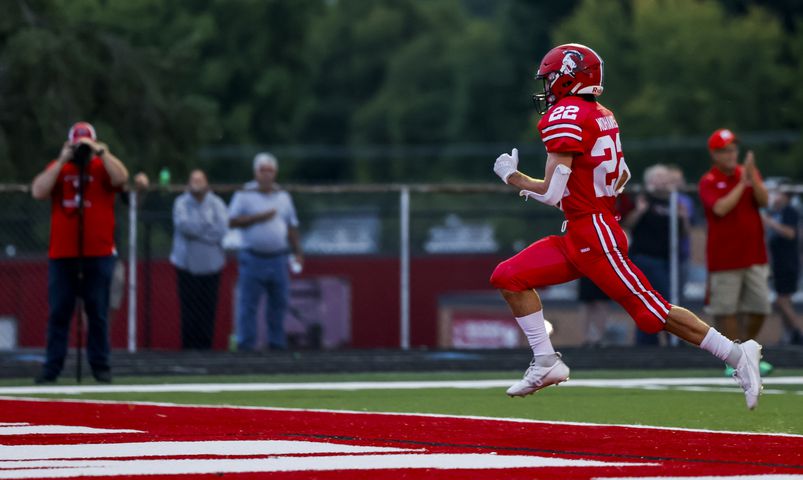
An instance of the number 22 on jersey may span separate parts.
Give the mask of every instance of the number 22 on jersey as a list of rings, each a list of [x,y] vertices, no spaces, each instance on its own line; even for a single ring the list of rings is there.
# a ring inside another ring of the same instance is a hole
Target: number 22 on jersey
[[[593,173],[594,188],[597,197],[614,197],[621,193],[625,185],[630,177],[630,173],[622,154],[621,143],[618,131],[614,139],[610,134],[601,135],[596,141],[591,151],[591,157],[595,159],[602,159],[602,162],[594,168]]]

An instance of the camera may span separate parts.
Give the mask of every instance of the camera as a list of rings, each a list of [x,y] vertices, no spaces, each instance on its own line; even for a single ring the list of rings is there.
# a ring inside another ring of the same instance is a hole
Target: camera
[[[85,143],[79,143],[72,146],[72,157],[71,161],[79,166],[83,166],[89,163],[89,161],[92,157],[94,152],[91,146]]]

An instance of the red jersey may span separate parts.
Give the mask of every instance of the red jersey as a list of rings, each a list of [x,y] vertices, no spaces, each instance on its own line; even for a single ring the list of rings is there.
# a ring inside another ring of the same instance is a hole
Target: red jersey
[[[574,156],[567,187],[560,205],[567,219],[571,220],[597,213],[607,213],[616,214],[615,207],[616,198],[631,175],[623,157],[618,125],[611,111],[596,102],[587,100],[577,96],[569,96],[561,99],[547,111],[538,123],[538,128],[547,152],[558,153],[570,153]]]
[[[84,179],[84,229],[83,256],[108,256],[115,252],[114,237],[114,203],[118,188],[112,186],[110,178],[101,158],[95,157],[85,166]],[[79,166],[69,161],[62,167],[51,194],[51,227],[49,257],[53,259],[75,257],[79,256],[78,245],[78,210]]]
[[[707,247],[707,258],[708,270],[712,272],[745,268],[755,265],[766,264],[768,259],[762,220],[759,211],[759,206],[755,199],[752,187],[746,187],[735,207],[726,216],[718,217],[713,211],[714,204],[733,189],[741,180],[743,172],[742,166],[737,166],[733,174],[728,176],[715,166],[701,178],[698,187],[708,224]]]

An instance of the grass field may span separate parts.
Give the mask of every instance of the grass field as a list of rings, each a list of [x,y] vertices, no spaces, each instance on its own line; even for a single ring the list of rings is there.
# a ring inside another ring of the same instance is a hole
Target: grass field
[[[427,413],[594,423],[646,425],[751,432],[803,434],[803,383],[796,381],[781,385],[767,385],[757,411],[747,411],[743,395],[736,385],[712,388],[688,386],[656,388],[615,388],[571,386],[571,381],[564,386],[552,387],[524,399],[506,397],[503,388],[460,389],[450,388],[338,390],[323,387],[313,390],[195,392],[89,392],[77,394],[23,395],[55,398],[88,399],[210,405],[230,405],[387,412]],[[354,374],[243,376],[118,377],[114,387],[131,385],[201,383],[206,384],[259,383],[284,384],[318,382],[358,382],[516,379],[521,372],[499,372],[376,373]],[[650,370],[646,371],[572,371],[572,379],[667,378],[697,377],[702,379],[723,378],[720,370]],[[770,378],[803,376],[803,370],[778,369]],[[30,379],[0,380],[0,387],[31,386]],[[76,385],[65,379],[57,385]]]

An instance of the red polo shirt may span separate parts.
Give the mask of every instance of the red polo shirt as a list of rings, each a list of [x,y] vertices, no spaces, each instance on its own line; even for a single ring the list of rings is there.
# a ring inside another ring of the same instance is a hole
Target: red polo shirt
[[[84,230],[83,255],[91,257],[112,255],[115,251],[114,236],[114,201],[119,188],[114,187],[100,157],[94,157],[85,168],[84,177]],[[53,259],[74,257],[78,257],[78,209],[79,167],[72,162],[68,162],[63,166],[51,193],[51,224],[49,258]]]
[[[708,223],[707,246],[707,263],[709,272],[746,268],[753,265],[766,264],[768,260],[762,221],[752,187],[746,187],[737,205],[723,217],[716,216],[713,211],[714,204],[733,189],[741,180],[743,167],[738,165],[733,174],[729,176],[714,167],[702,177],[699,183],[699,191]]]

